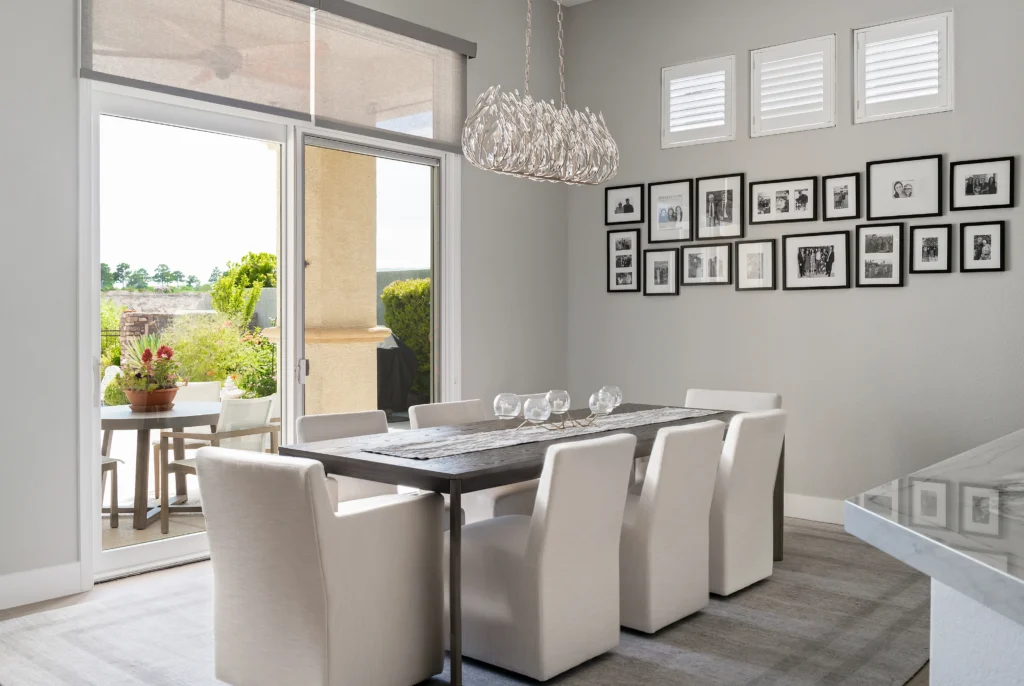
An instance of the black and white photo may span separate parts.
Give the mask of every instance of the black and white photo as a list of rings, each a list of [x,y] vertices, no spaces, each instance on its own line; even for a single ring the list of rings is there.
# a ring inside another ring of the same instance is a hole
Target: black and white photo
[[[966,534],[975,534],[993,537],[1000,537],[1002,533],[1001,494],[997,488],[987,486],[964,483],[959,483],[960,532]]]
[[[644,266],[644,285],[643,292],[645,296],[666,295],[679,295],[679,278],[678,274],[679,254],[679,248],[660,248],[643,250]]]
[[[960,228],[960,272],[1005,271],[1005,253],[1004,249],[1005,235],[1005,221],[985,222],[963,223]]]
[[[867,163],[867,217],[868,221],[901,218],[937,216],[942,215],[942,155],[924,156],[872,162]]]
[[[731,244],[724,243],[711,245],[687,246],[682,249],[682,286],[705,285],[726,285],[732,283]]]
[[[806,177],[802,178],[755,182],[749,183],[749,193],[751,212],[749,219],[750,225],[811,221],[817,221],[817,177]]]
[[[1015,159],[1011,157],[955,162],[950,164],[950,209],[955,211],[968,210],[1010,208],[1015,206]]]
[[[911,274],[948,273],[952,270],[951,256],[952,224],[939,225],[917,226],[910,227],[910,248],[911,252],[909,264]]]
[[[648,184],[648,205],[650,209],[648,221],[648,243],[656,243],[688,241],[692,239],[692,211],[691,202],[693,183],[691,179],[654,183]]]
[[[861,200],[860,183],[861,175],[858,171],[854,173],[822,177],[821,187],[822,201],[822,217],[824,221],[835,221],[847,219],[857,219],[861,217]]]
[[[736,278],[736,290],[741,291],[766,290],[772,290],[776,288],[775,271],[775,261],[776,239],[771,239],[740,241],[735,244],[736,258],[735,262]]]
[[[791,235],[783,236],[783,290],[804,290],[846,288],[850,287],[849,270],[849,231]]]
[[[947,528],[948,524],[949,504],[949,484],[944,481],[915,478],[910,478],[910,522],[912,526],[920,526],[938,528]]]
[[[903,272],[903,235],[904,225],[900,223],[879,225],[859,225],[856,230],[857,242],[857,287],[898,287],[904,285]]]
[[[607,292],[640,292],[640,284],[639,257],[641,233],[640,229],[621,229],[607,231],[607,261],[606,265],[607,273]]]
[[[638,185],[611,187],[606,188],[605,205],[606,212],[605,225],[643,223],[645,218],[645,211],[644,184],[636,184]]]
[[[733,174],[713,177],[698,178],[696,182],[697,229],[696,239],[703,240],[743,237],[744,233],[744,174]]]

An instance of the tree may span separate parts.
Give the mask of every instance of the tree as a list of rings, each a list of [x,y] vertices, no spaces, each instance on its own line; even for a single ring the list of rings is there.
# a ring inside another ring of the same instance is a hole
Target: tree
[[[179,285],[186,280],[183,272],[175,270],[171,273],[170,277],[172,282]]]
[[[215,267],[212,271],[208,281],[211,285],[216,283],[222,278],[223,274],[219,268]]]
[[[113,283],[124,285],[131,273],[131,269],[128,263],[123,262],[118,264],[113,273]]]
[[[150,276],[147,270],[143,268],[140,268],[130,274],[126,281],[126,287],[130,289],[142,290],[149,287]]]
[[[101,286],[101,290],[111,290],[114,285],[114,272],[112,272],[108,264],[102,262],[100,266]]]
[[[196,289],[200,286],[200,280],[195,275],[191,275],[186,279],[186,284],[189,288]]]
[[[250,252],[245,255],[238,264],[229,262],[227,275],[231,275],[235,283],[246,289],[259,283],[265,287],[276,287],[276,255],[264,252],[256,253]]]
[[[159,264],[156,268],[152,276],[153,281],[160,284],[165,285],[172,281],[172,272],[166,264]]]

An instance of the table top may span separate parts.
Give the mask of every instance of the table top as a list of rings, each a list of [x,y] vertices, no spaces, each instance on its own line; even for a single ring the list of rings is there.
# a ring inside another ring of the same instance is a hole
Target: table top
[[[1019,431],[853,497],[845,503],[845,523],[848,531],[926,574],[1024,625],[1024,431]]]
[[[137,430],[196,427],[216,424],[220,414],[221,404],[217,402],[176,402],[171,410],[159,412],[133,413],[128,405],[110,406],[101,406],[101,430]]]
[[[427,460],[418,460],[364,452],[365,436],[284,446],[280,447],[280,454],[315,459],[323,463],[328,473],[380,482],[426,489],[444,493],[450,492],[450,480],[458,480],[464,493],[537,478],[541,473],[547,448],[557,443],[591,439],[606,434],[601,432],[581,436],[565,437],[553,432],[551,440],[524,444]],[[728,422],[737,412],[724,411],[711,416],[691,418],[610,431],[616,433],[633,433],[638,439],[635,457],[642,457],[650,454],[658,430],[662,428],[717,420]],[[507,420],[495,420],[466,425],[414,430],[426,440],[432,437],[440,438],[467,432],[474,433],[510,428],[515,425]],[[659,405],[623,404],[614,413],[634,412],[666,407]],[[572,411],[573,417],[584,418],[588,411]]]

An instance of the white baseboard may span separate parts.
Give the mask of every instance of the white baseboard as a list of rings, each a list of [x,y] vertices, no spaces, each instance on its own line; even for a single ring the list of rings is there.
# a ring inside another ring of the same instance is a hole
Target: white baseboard
[[[8,574],[0,577],[0,610],[7,609],[82,592],[82,578],[80,561],[68,564]]]
[[[844,521],[844,508],[843,501],[839,500],[791,493],[785,493],[784,508],[784,516],[815,521],[842,525]]]

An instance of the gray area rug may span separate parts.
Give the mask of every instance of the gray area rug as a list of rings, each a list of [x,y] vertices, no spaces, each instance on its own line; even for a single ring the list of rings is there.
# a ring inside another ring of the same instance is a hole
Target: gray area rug
[[[786,556],[769,579],[727,599],[714,598],[707,609],[651,636],[624,630],[619,648],[547,683],[553,684],[604,685],[802,684],[903,685],[928,660],[929,578],[850,536],[837,526],[786,520]],[[96,685],[192,686],[221,683],[212,678],[211,575],[168,588],[158,597],[136,591],[0,623],[0,682],[3,686]],[[464,671],[466,685],[497,686],[534,682],[467,659]],[[444,675],[427,683],[446,683]]]

